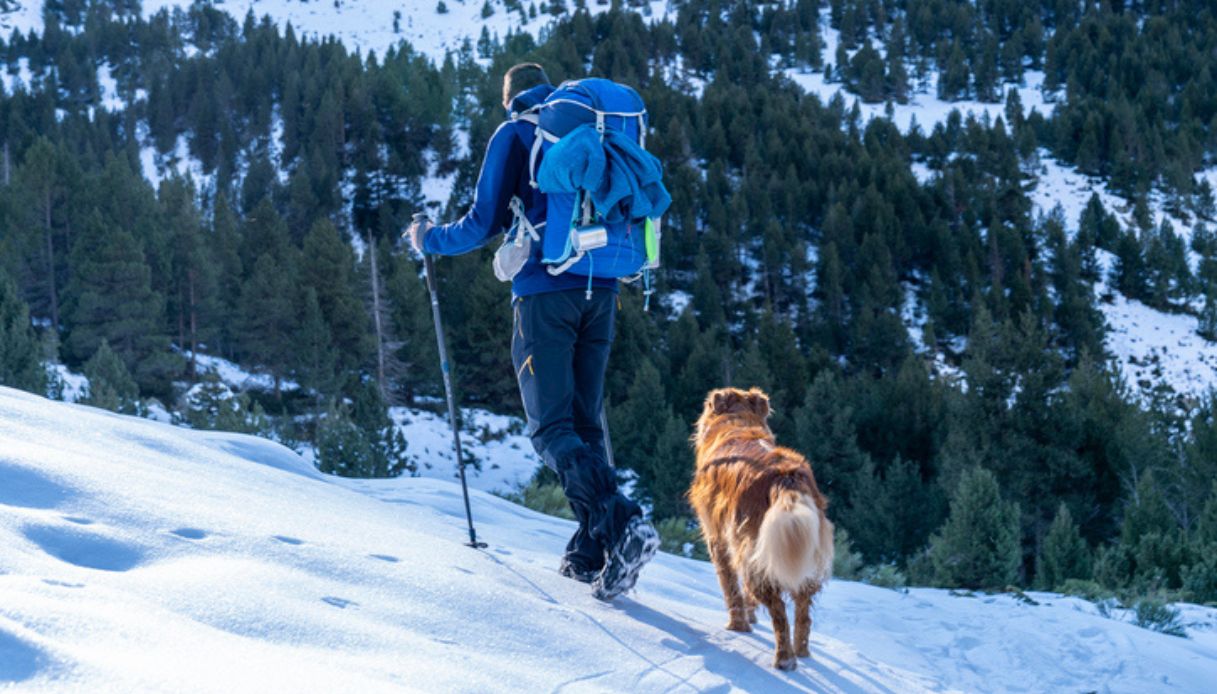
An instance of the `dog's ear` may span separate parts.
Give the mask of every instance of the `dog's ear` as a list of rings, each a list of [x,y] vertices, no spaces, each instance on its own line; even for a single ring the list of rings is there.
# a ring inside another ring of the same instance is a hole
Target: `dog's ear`
[[[756,388],[752,388],[747,394],[747,400],[750,407],[757,415],[760,419],[764,420],[768,418],[771,412],[769,398],[764,392]]]
[[[740,394],[735,389],[725,388],[711,392],[708,401],[709,409],[715,414],[725,414],[731,411],[734,406],[740,401]]]

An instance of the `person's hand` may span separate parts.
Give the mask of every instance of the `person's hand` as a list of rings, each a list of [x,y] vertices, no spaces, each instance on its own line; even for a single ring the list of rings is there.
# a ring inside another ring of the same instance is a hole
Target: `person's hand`
[[[423,247],[423,240],[427,231],[431,226],[429,221],[424,220],[414,222],[409,226],[403,235],[408,239],[411,249],[420,256],[424,254]]]

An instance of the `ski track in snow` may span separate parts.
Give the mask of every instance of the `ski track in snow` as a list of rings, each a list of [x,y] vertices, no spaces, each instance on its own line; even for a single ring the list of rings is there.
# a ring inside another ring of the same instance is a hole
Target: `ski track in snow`
[[[459,484],[436,479],[346,480],[321,475],[299,456],[272,442],[236,434],[192,431],[0,388],[0,684],[35,692],[194,691],[730,691],[910,692],[921,691],[1205,691],[1217,666],[1217,611],[1185,605],[1192,639],[1166,636],[1097,615],[1084,601],[1037,593],[1035,607],[1006,596],[955,597],[939,590],[894,591],[843,581],[830,583],[816,608],[811,657],[791,675],[772,670],[772,633],[766,616],[753,634],[727,632],[717,583],[710,564],[661,554],[631,596],[608,606],[589,597],[587,587],[558,576],[555,565],[574,524],[535,513],[474,489],[470,495],[485,551],[467,548]]]

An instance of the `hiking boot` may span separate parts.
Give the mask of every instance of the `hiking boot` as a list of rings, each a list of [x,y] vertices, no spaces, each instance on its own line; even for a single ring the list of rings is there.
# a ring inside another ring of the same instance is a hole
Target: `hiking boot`
[[[583,583],[590,584],[594,581],[599,573],[599,570],[587,569],[572,563],[567,557],[563,557],[559,569],[559,573],[563,576]]]
[[[607,602],[629,590],[635,585],[641,568],[653,557],[660,545],[660,539],[654,527],[640,516],[634,516],[629,522],[616,545],[606,552],[606,565],[593,584],[594,597]]]

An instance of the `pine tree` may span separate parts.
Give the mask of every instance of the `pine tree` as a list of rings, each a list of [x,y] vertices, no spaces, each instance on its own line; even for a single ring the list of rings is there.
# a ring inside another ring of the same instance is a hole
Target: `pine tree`
[[[835,244],[829,243],[822,248],[817,267],[817,276],[816,291],[820,299],[817,309],[819,318],[824,327],[826,346],[834,353],[839,353],[843,347],[845,338],[846,306],[843,282],[843,267]]]
[[[360,471],[362,477],[382,478],[395,477],[414,470],[414,466],[406,456],[407,443],[400,429],[389,415],[386,404],[381,395],[379,386],[372,381],[364,380],[354,390],[350,412],[353,423],[359,428],[372,450],[371,466]]]
[[[67,163],[61,149],[45,137],[38,137],[26,151],[21,167],[17,170],[14,183],[20,202],[20,210],[24,217],[15,229],[25,237],[22,245],[28,256],[27,263],[36,279],[37,292],[29,297],[36,311],[50,319],[53,327],[61,326],[61,316],[68,241],[64,236],[64,213],[70,208],[66,199],[68,184],[64,170]]]
[[[274,380],[276,398],[281,394],[282,382],[295,358],[294,339],[298,333],[298,315],[294,302],[296,285],[292,265],[285,267],[268,252],[259,257],[242,289],[239,318],[242,353],[253,363],[268,370]]]
[[[772,387],[773,379],[767,363],[761,351],[758,340],[751,340],[742,355],[733,375],[733,385],[742,388],[748,388],[755,387],[770,392]]]
[[[238,340],[237,327],[238,305],[244,273],[240,252],[241,242],[237,217],[226,196],[222,193],[217,196],[212,209],[211,234],[207,240],[210,245],[210,256],[216,261],[216,290],[218,295],[217,318],[218,327],[217,344],[213,346],[215,352],[230,358],[234,355]]]
[[[938,83],[938,98],[951,101],[966,97],[969,73],[962,48],[957,39],[952,45],[940,72]]]
[[[246,393],[234,393],[214,372],[207,372],[187,393],[184,400],[183,418],[187,424],[196,429],[224,431],[262,435],[268,435],[270,427],[260,405],[252,401]]]
[[[849,86],[857,91],[864,101],[868,103],[874,103],[882,101],[886,95],[884,61],[872,44],[868,40],[860,50],[856,52],[849,64]]]
[[[104,337],[97,351],[84,365],[83,372],[88,380],[87,394],[79,402],[126,414],[138,414],[140,408],[138,387],[123,362],[110,347]]]
[[[1082,579],[1090,577],[1089,556],[1088,548],[1083,540],[1066,504],[1061,503],[1054,519],[1043,541],[1037,563],[1037,584],[1044,590],[1058,589],[1067,579]]]
[[[95,214],[85,231],[89,242],[82,239],[73,250],[72,279],[68,287],[70,302],[65,309],[71,328],[65,341],[66,351],[71,358],[82,361],[92,356],[105,339],[142,388],[163,393],[180,367],[180,359],[170,351],[164,316],[165,304],[163,296],[151,289],[151,270],[139,245],[131,234],[105,225]]]
[[[654,518],[660,520],[668,518],[688,516],[690,512],[684,496],[692,481],[693,460],[689,444],[690,426],[668,408],[658,416],[662,423],[650,462],[653,479],[651,485],[652,514]]]
[[[345,243],[332,223],[324,219],[316,222],[304,240],[301,273],[304,288],[314,290],[322,316],[329,331],[342,368],[348,370],[357,369],[367,362],[373,347],[367,312],[355,290],[355,259],[349,244]]]
[[[334,346],[330,330],[324,319],[315,288],[310,286],[305,289],[305,297],[294,341],[295,345],[294,373],[303,387],[316,393],[320,402],[324,402],[337,393],[340,385],[340,374],[338,364],[338,353]]]
[[[1217,602],[1217,480],[1210,489],[1208,499],[1192,533],[1191,546],[1192,563],[1184,570],[1182,578],[1184,590],[1190,593],[1192,601],[1203,603]]]
[[[395,396],[411,405],[417,392],[441,394],[442,383],[428,297],[415,262],[404,254],[390,254],[386,260],[385,293],[390,309],[388,319],[391,331],[400,340],[394,344],[391,363],[398,366],[390,374],[390,381],[396,388]]]
[[[900,562],[922,548],[941,519],[944,503],[940,493],[922,480],[917,463],[896,458],[880,473],[868,457],[853,483],[854,499],[850,508],[838,510],[842,526],[848,529],[855,546],[871,563]]]
[[[1019,535],[1019,512],[1016,504],[1002,499],[996,478],[984,468],[974,468],[963,473],[950,505],[950,514],[945,525],[931,540],[930,553],[936,582],[943,586],[975,589],[984,588],[1002,588],[1017,581],[1021,558]]]
[[[710,259],[704,248],[699,248],[694,267],[696,275],[691,303],[700,325],[705,328],[726,324],[726,315],[722,294],[711,266]]]
[[[680,515],[683,505],[682,496],[688,487],[692,468],[687,452],[688,428],[675,418],[670,409],[662,406],[665,401],[662,375],[649,359],[644,358],[637,370],[624,402],[615,404],[609,412],[613,448],[617,464],[637,472],[641,485],[651,499],[657,514]],[[674,458],[673,439],[677,430],[683,433],[684,464]]]
[[[1198,329],[1197,331],[1200,336],[1212,342],[1217,342],[1217,286],[1212,286],[1205,295],[1205,302],[1200,315]]]
[[[1171,512],[1153,474],[1147,472],[1140,477],[1133,498],[1126,506],[1117,550],[1123,575],[1117,577],[1119,585],[1126,585],[1137,591],[1147,592],[1158,589],[1176,589],[1181,586],[1183,566],[1188,563],[1186,538]]]
[[[355,425],[346,409],[336,407],[329,410],[318,422],[316,436],[316,465],[321,472],[346,477],[362,478],[369,477],[367,473],[376,468],[376,457],[371,443],[361,429]]]
[[[200,342],[207,342],[217,331],[217,269],[206,241],[195,203],[192,185],[186,179],[175,177],[162,182],[160,190],[160,202],[164,211],[164,223],[171,238],[172,256],[169,285],[169,312],[176,326],[178,346],[190,352],[188,376],[192,377],[196,374],[197,354]]]
[[[808,389],[803,405],[793,415],[798,450],[805,455],[815,471],[819,486],[837,508],[848,508],[853,498],[853,488],[869,461],[868,456],[858,447],[853,410],[840,377],[831,369],[826,369],[819,374]]]
[[[39,394],[45,394],[47,382],[46,372],[42,363],[41,345],[31,326],[27,307],[18,295],[16,286],[0,267],[0,385],[16,388]]]

